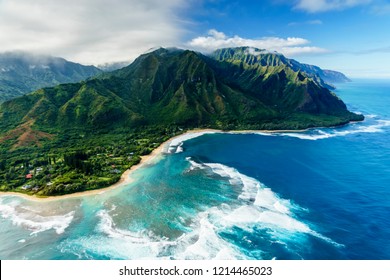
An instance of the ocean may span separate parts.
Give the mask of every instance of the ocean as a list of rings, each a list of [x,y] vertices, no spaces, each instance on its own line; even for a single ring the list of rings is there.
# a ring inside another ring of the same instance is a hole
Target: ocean
[[[125,186],[95,195],[45,202],[36,202],[10,195],[0,197],[0,259],[237,259],[376,259],[390,259],[390,81],[372,80],[357,80],[351,83],[338,84],[336,92],[346,103],[351,111],[363,113],[366,121],[335,128],[315,128],[304,132],[235,134],[231,133],[210,133],[189,139],[180,138],[172,143],[168,152],[163,154],[151,164],[136,170],[131,176],[134,180]]]

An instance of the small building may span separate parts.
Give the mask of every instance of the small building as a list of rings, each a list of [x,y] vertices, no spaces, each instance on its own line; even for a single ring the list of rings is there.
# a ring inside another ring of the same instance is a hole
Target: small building
[[[33,178],[33,174],[30,173],[26,175],[25,178],[28,179],[32,179]]]

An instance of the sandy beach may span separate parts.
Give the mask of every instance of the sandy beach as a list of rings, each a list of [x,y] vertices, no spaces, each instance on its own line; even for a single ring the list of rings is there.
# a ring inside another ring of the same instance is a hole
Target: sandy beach
[[[106,192],[128,184],[135,180],[130,176],[134,171],[146,165],[153,163],[160,155],[169,150],[171,146],[176,147],[184,141],[201,136],[205,134],[222,133],[239,134],[274,133],[299,132],[306,131],[304,130],[254,130],[232,131],[225,131],[213,129],[194,129],[171,138],[152,151],[149,155],[141,156],[141,160],[139,164],[133,166],[124,172],[118,182],[108,187],[94,190],[92,190],[59,196],[42,197],[14,192],[0,192],[0,196],[18,196],[33,201],[46,202],[88,196],[99,195]]]
[[[199,129],[195,130],[192,130],[180,135],[171,138],[152,151],[149,155],[141,156],[141,160],[139,164],[133,166],[129,169],[124,172],[118,182],[108,187],[94,190],[90,190],[82,192],[75,193],[58,196],[40,197],[21,193],[13,192],[0,192],[0,196],[18,196],[32,201],[45,202],[61,200],[70,198],[74,198],[88,196],[99,195],[106,192],[128,184],[135,180],[130,176],[134,171],[140,168],[153,162],[159,157],[162,153],[167,151],[171,142],[177,139],[187,138],[193,134],[200,134],[196,136],[196,137],[201,135],[205,133],[210,133],[221,132],[221,131],[209,129]]]

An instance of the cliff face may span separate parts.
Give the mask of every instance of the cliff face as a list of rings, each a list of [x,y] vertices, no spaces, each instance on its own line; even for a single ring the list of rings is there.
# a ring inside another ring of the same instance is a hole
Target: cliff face
[[[251,48],[242,48],[224,49],[218,50],[210,56],[218,62],[214,64],[222,79],[231,84],[255,95],[265,103],[288,111],[299,111],[317,114],[334,114],[341,113],[346,110],[345,104],[327,89],[322,80],[311,72],[308,75],[306,65],[299,66],[295,61],[290,60],[279,54],[271,53]]]
[[[258,64],[262,66],[269,66],[274,67],[283,65],[287,66],[296,72],[300,71],[305,73],[309,77],[317,81],[320,85],[329,89],[335,89],[331,84],[348,82],[352,81],[346,77],[343,73],[331,70],[324,70],[317,66],[301,63],[293,59],[289,59],[278,53],[258,49],[250,47],[240,47],[238,48],[227,48],[218,50],[211,54],[211,57],[218,60],[241,60],[247,64],[252,65]]]

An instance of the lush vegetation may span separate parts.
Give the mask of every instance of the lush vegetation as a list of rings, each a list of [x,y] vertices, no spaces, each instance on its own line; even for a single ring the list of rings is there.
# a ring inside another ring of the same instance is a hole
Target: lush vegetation
[[[256,65],[273,67],[278,66],[287,66],[296,72],[300,71],[305,73],[309,77],[313,79],[323,87],[330,89],[334,89],[333,83],[337,83],[350,82],[351,80],[342,73],[330,70],[325,70],[313,65],[303,64],[295,60],[287,58],[280,54],[254,48],[242,47],[232,49],[230,48],[220,49],[211,54],[212,58],[219,61],[239,61],[239,63],[243,62],[247,65],[257,66]]]
[[[127,67],[80,83],[64,84],[55,87],[42,89],[22,97],[5,102],[0,107],[0,190],[20,191],[42,195],[56,195],[105,187],[117,181],[125,170],[139,162],[141,156],[149,153],[164,141],[186,129],[197,128],[215,128],[225,130],[264,129],[300,129],[318,126],[333,126],[363,119],[363,116],[349,112],[344,103],[324,86],[320,78],[313,78],[293,65],[282,56],[273,54],[250,53],[246,48],[224,49],[210,58],[191,51],[161,49],[141,56]]]
[[[123,172],[139,162],[142,155],[148,154],[166,140],[181,132],[177,127],[164,128],[156,127],[150,127],[123,131],[114,131],[110,133],[104,133],[97,135],[92,132],[81,131],[55,136],[55,140],[42,142],[40,147],[36,146],[30,147],[22,147],[15,149],[10,149],[2,145],[0,151],[1,158],[0,163],[0,190],[21,192],[43,196],[58,195],[106,187],[113,184],[119,180]]]

